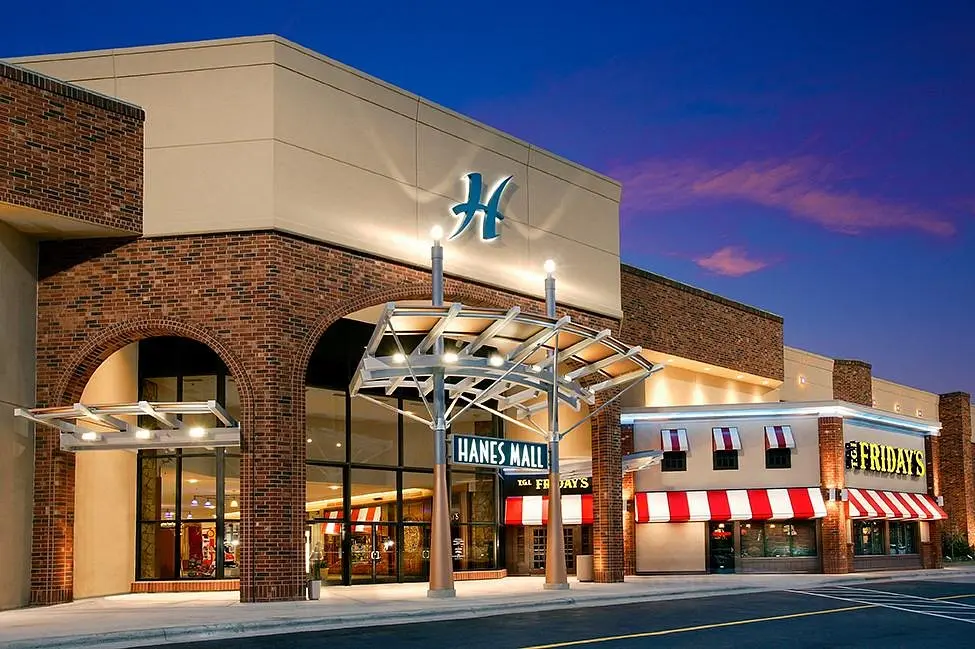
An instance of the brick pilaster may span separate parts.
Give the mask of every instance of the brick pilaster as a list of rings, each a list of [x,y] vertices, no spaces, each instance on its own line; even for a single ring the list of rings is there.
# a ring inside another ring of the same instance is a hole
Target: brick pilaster
[[[636,530],[634,497],[635,491],[635,474],[631,472],[623,475],[622,482],[623,508],[623,536],[624,558],[624,575],[636,575]],[[621,437],[621,454],[625,455],[634,452],[634,432],[632,424],[620,425]]]
[[[926,473],[928,493],[935,498],[942,495],[940,468],[941,464],[940,455],[940,437],[928,435],[925,440]],[[940,521],[932,521],[928,523],[929,529],[929,541],[921,543],[922,566],[926,568],[943,568],[942,537],[944,522]]]
[[[823,572],[829,574],[839,574],[851,572],[852,567],[850,556],[850,539],[847,502],[828,502],[827,507],[827,516],[821,521],[822,539],[821,551]],[[845,455],[843,419],[834,417],[821,417],[818,424],[822,488],[839,490],[845,488]]]
[[[593,515],[594,581],[598,583],[622,582],[624,577],[623,508],[620,418],[620,407],[618,400],[601,411],[591,423],[591,435],[593,471]],[[600,408],[614,393],[598,395],[593,409]]]
[[[57,430],[43,426],[37,426],[35,436],[35,464],[30,603],[34,605],[45,605],[71,602],[73,597],[73,546],[75,467],[75,455],[60,451],[60,435]]]
[[[872,392],[872,366],[865,362],[857,360],[835,359],[833,365],[833,398],[870,407],[873,403]]]
[[[971,408],[971,396],[963,391],[939,395],[939,418],[942,424],[941,436],[939,441],[940,451],[939,463],[940,495],[944,495],[944,508],[949,516],[944,530],[954,534],[961,533],[967,535],[969,543],[975,542],[975,479],[973,475],[973,466]]]

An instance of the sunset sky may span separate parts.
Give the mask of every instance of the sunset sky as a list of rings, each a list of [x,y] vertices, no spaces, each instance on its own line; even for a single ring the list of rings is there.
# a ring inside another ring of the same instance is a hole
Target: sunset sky
[[[874,364],[874,375],[935,392],[975,391],[975,19],[975,2],[520,2],[516,3],[424,2],[112,2],[51,1],[7,6],[0,29],[0,57],[275,33],[622,181],[623,261],[782,315],[787,344],[831,356],[863,359]]]

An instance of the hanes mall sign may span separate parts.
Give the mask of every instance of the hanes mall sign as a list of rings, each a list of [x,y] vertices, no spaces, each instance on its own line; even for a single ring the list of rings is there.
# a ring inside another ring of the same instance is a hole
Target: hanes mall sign
[[[846,443],[846,468],[848,469],[890,474],[921,477],[926,474],[924,451],[897,447],[861,441],[851,441]]]

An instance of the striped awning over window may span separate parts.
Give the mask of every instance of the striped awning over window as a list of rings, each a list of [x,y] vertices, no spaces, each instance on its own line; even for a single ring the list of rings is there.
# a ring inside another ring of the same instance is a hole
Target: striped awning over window
[[[726,451],[737,450],[741,450],[742,447],[739,433],[737,427],[715,427],[712,429],[713,435],[713,449]]]
[[[372,523],[381,521],[382,511],[382,507],[366,507],[368,508],[351,509],[351,521],[362,523]],[[342,522],[328,522],[323,524],[323,532],[327,535],[337,535],[341,534]],[[341,510],[334,510],[326,513],[326,518],[330,521],[338,521],[342,516]],[[369,530],[368,525],[354,525],[353,532],[366,532]]]
[[[508,496],[505,503],[505,525],[532,526],[546,525],[548,521],[548,496]],[[591,493],[561,496],[563,524],[567,525],[588,524],[593,524],[593,502]]]
[[[688,451],[689,448],[686,429],[661,429],[661,448],[664,452],[683,451]]]
[[[848,488],[849,517],[856,519],[926,520],[943,520],[947,518],[946,513],[931,496],[924,494],[868,490]]]
[[[636,523],[710,521],[815,519],[826,517],[826,507],[822,492],[819,488],[784,488],[774,489],[650,492],[636,493]]]
[[[796,443],[790,426],[765,426],[766,449],[792,449],[796,448]]]

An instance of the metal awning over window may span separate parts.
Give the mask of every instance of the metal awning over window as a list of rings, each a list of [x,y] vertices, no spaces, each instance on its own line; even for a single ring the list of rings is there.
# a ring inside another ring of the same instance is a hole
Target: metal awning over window
[[[688,451],[689,447],[686,429],[663,429],[660,431],[661,441],[661,447],[663,452],[673,452]]]
[[[765,433],[766,449],[792,449],[796,448],[796,442],[790,426],[765,426]]]
[[[15,410],[15,415],[60,430],[60,448],[65,451],[205,447],[217,447],[240,446],[240,424],[232,417],[215,400],[199,402],[153,402],[141,401],[134,403],[102,405],[89,405],[77,403],[72,406]],[[191,417],[212,416],[216,426],[193,425]],[[142,427],[133,422],[140,416],[150,417],[152,424]],[[132,418],[129,422],[121,417]]]
[[[944,520],[948,516],[932,497],[926,494],[848,488],[849,516],[854,519],[926,520]]]
[[[713,450],[718,451],[724,451],[741,450],[742,446],[739,433],[737,427],[712,427],[713,445]]]

